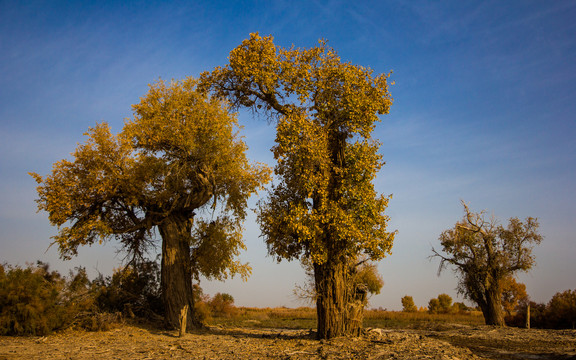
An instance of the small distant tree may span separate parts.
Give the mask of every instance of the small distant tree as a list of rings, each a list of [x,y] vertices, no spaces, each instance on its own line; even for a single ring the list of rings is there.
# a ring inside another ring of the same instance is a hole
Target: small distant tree
[[[428,307],[428,311],[431,313],[449,313],[453,311],[452,302],[452,298],[447,294],[441,294],[436,298],[430,299]]]
[[[444,255],[432,248],[433,256],[441,259],[439,273],[448,265],[452,266],[459,277],[458,291],[479,305],[483,313],[486,324],[490,325],[505,326],[502,302],[503,281],[507,278],[521,271],[527,271],[534,265],[534,257],[532,253],[533,246],[541,242],[542,237],[538,232],[538,224],[537,219],[529,217],[523,222],[516,218],[511,218],[507,227],[498,224],[494,218],[486,219],[484,212],[472,213],[466,204],[462,202],[465,212],[464,218],[451,229],[443,232],[440,236],[440,241]]]
[[[414,303],[413,297],[411,296],[405,295],[401,300],[403,308],[403,312],[417,312],[418,310]]]
[[[537,303],[530,300],[527,306],[526,304],[517,315],[521,319],[517,326],[523,326],[526,321],[526,307],[530,305],[530,326],[536,328],[543,328],[549,326],[548,317],[548,309],[547,305],[543,303]]]
[[[439,308],[440,312],[443,313],[448,313],[451,311],[452,305],[452,298],[447,294],[441,294],[438,296]]]
[[[508,277],[504,279],[502,286],[502,304],[507,316],[511,316],[514,311],[521,307],[525,307],[529,300],[529,298],[526,292],[526,286],[522,283],[518,283],[514,277]]]
[[[440,313],[441,309],[439,300],[437,298],[433,298],[429,300],[428,307],[428,312],[432,314],[435,314]]]
[[[453,312],[458,313],[462,313],[467,312],[471,310],[472,309],[462,302],[455,302],[452,306]]]
[[[232,316],[236,313],[236,309],[234,305],[234,298],[230,294],[224,293],[218,293],[209,301],[209,305],[213,315],[216,316],[224,316],[228,317]]]
[[[204,322],[208,322],[212,319],[210,305],[209,306],[210,299],[210,295],[204,294],[203,290],[197,282],[193,286],[194,303],[195,307],[195,311],[200,320]]]

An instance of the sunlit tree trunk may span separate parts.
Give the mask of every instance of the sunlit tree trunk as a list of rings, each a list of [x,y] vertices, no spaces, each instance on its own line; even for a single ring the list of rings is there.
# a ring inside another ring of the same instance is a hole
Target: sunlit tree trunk
[[[346,323],[348,318],[347,313],[348,303],[346,267],[344,263],[331,261],[329,261],[321,265],[315,264],[314,269],[316,292],[317,298],[316,302],[317,318],[317,337],[320,339],[326,339],[346,335]]]
[[[353,289],[353,293],[351,293],[348,302],[348,310],[346,324],[346,334],[353,336],[359,336],[363,326],[364,310],[367,304],[367,295],[368,291],[366,287],[362,284],[355,284],[356,288]]]
[[[491,290],[486,291],[486,302],[480,305],[485,321],[486,325],[505,326],[504,311],[501,302],[501,293],[497,291]]]
[[[168,327],[173,328],[178,328],[181,310],[188,304],[188,314],[186,327],[189,329],[200,328],[202,324],[194,311],[194,307],[191,266],[190,250],[191,222],[188,217],[182,214],[175,214],[163,220],[159,227],[160,234],[162,238],[161,286],[163,299],[165,308],[165,322]]]
[[[355,293],[351,283],[348,260],[343,253],[342,244],[338,244],[336,240],[327,229],[324,240],[328,255],[326,263],[319,265],[315,263],[314,270],[317,299],[317,316],[318,338],[324,339],[347,335],[358,335],[362,326],[363,308],[355,298]],[[344,150],[345,152],[347,134],[334,128],[330,128],[328,145],[331,156],[332,168],[329,175],[330,179],[328,193],[328,199],[336,204],[341,196],[342,176],[339,170],[345,167]],[[315,205],[320,206],[319,202],[315,200]]]

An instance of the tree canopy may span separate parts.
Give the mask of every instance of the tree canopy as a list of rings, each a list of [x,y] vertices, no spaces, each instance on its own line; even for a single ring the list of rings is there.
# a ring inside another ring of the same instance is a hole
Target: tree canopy
[[[444,231],[439,237],[444,255],[432,248],[433,256],[441,258],[439,273],[446,265],[451,265],[459,277],[459,292],[478,304],[482,310],[487,324],[492,325],[504,325],[502,306],[502,294],[504,282],[507,278],[520,271],[527,271],[534,265],[534,257],[532,253],[533,246],[541,242],[542,237],[537,231],[539,225],[537,219],[529,217],[523,222],[516,218],[511,218],[507,227],[500,225],[495,218],[486,219],[485,212],[473,213],[466,204],[462,202],[465,212],[464,218],[451,229]]]
[[[326,262],[329,247],[321,233],[331,233],[331,241],[349,255],[365,252],[377,261],[390,251],[395,233],[386,232],[388,218],[384,213],[390,198],[376,194],[372,181],[383,164],[382,157],[378,152],[380,143],[371,137],[371,133],[379,119],[377,115],[387,113],[392,102],[387,83],[387,76],[383,74],[373,77],[372,70],[341,61],[336,52],[323,41],[316,47],[308,49],[275,47],[272,36],[263,37],[251,33],[251,37],[230,53],[230,64],[203,75],[206,84],[214,89],[217,95],[230,99],[234,105],[250,107],[255,111],[278,117],[276,143],[273,152],[278,164],[274,170],[281,180],[270,194],[270,198],[260,204],[259,219],[270,253],[281,259],[293,259],[303,255],[310,256],[316,264]]]

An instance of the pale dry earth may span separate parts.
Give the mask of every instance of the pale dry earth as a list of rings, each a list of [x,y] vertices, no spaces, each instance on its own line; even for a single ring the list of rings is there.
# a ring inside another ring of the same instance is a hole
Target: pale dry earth
[[[327,341],[316,341],[310,331],[295,330],[238,328],[211,327],[206,331],[190,333],[180,338],[175,331],[164,331],[148,327],[123,324],[109,331],[89,332],[78,330],[68,330],[45,337],[0,337],[0,360],[13,359],[215,359],[447,359],[576,359],[576,330],[532,330],[509,328],[473,327],[456,325],[432,330],[398,330],[376,329],[369,330],[361,338],[338,338]]]

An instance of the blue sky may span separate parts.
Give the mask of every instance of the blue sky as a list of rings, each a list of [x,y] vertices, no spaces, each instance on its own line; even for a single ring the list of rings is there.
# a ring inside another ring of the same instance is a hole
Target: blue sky
[[[400,310],[403,295],[412,295],[418,306],[426,306],[429,299],[446,292],[457,301],[455,276],[449,270],[437,277],[438,262],[428,260],[432,246],[438,247],[438,235],[462,217],[461,198],[474,210],[486,210],[504,222],[511,217],[538,217],[544,242],[535,250],[537,265],[531,272],[520,276],[533,300],[546,303],[556,292],[576,288],[576,249],[573,228],[576,218],[576,8],[574,1],[453,1],[196,1],[164,2],[0,1],[0,262],[23,265],[41,258],[63,273],[78,265],[107,274],[121,263],[114,243],[84,248],[76,260],[61,261],[55,248],[47,249],[56,230],[50,226],[45,213],[36,213],[35,182],[26,172],[49,173],[53,163],[70,155],[90,125],[107,120],[115,133],[121,130],[124,118],[131,117],[131,108],[157,78],[178,79],[226,64],[228,53],[252,32],[274,36],[276,45],[310,47],[323,37],[338,51],[343,60],[372,68],[377,73],[392,72],[394,104],[389,115],[385,115],[373,135],[382,142],[381,151],[386,162],[375,183],[379,192],[394,195],[388,210],[391,230],[399,230],[392,254],[378,264],[386,284],[380,295],[371,298],[371,306]],[[201,282],[207,293],[224,292],[232,294],[240,306],[299,306],[291,294],[295,284],[304,281],[299,263],[277,263],[269,257],[252,214],[246,222],[245,239],[248,249],[240,258],[251,263],[254,275],[247,281]],[[239,113],[251,159],[274,164],[269,148],[273,145],[274,128],[262,120],[252,119],[249,113]]]

